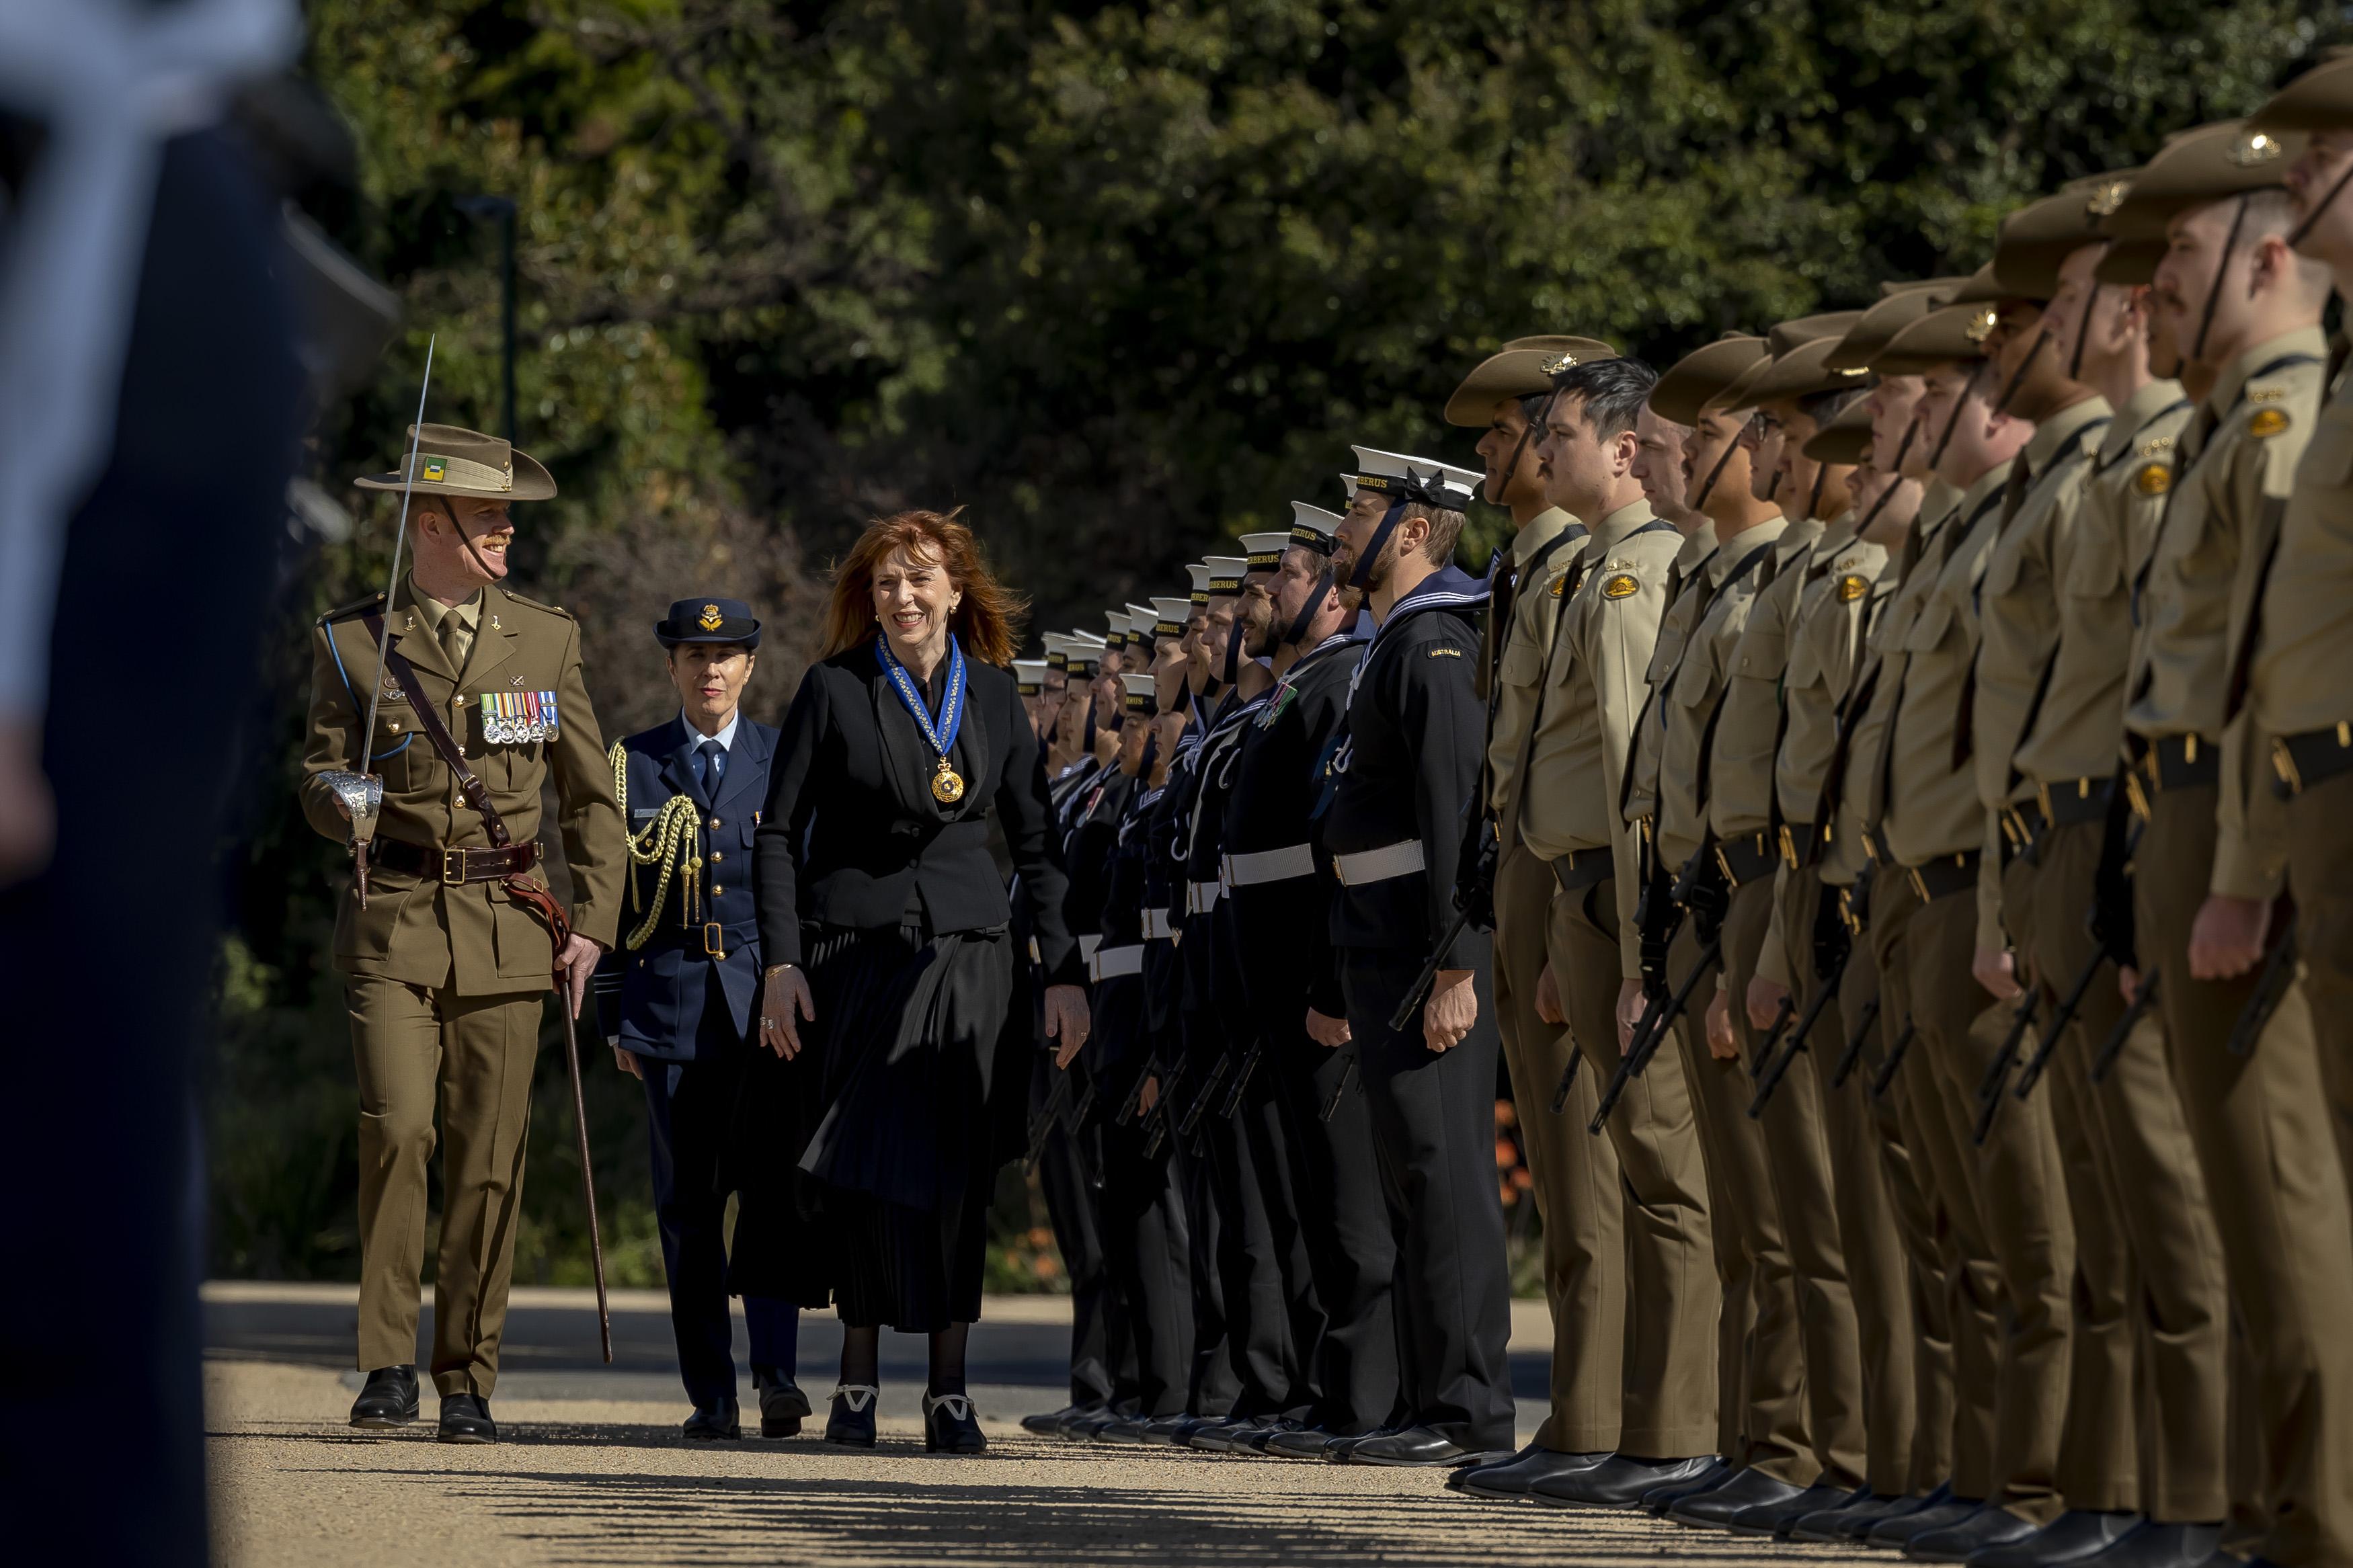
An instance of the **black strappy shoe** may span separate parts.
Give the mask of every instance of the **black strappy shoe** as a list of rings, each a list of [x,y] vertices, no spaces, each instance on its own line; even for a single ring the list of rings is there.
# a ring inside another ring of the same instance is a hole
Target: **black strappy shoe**
[[[879,1386],[841,1384],[835,1389],[823,1440],[843,1446],[874,1447],[876,1440],[876,1405],[880,1392]]]
[[[968,1396],[960,1393],[934,1396],[927,1393],[923,1400],[927,1450],[955,1455],[976,1455],[986,1451],[987,1445]]]

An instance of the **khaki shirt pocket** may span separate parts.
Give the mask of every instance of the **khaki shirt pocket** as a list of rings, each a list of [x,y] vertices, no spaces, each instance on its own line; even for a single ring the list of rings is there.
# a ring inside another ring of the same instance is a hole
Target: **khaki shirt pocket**
[[[2102,514],[2087,511],[2073,534],[2067,560],[2061,574],[2060,590],[2066,596],[2084,599],[2105,598],[2119,591],[2123,578],[2124,543],[2112,523]]]
[[[1915,656],[1932,652],[1944,643],[1955,619],[1955,610],[1950,599],[1939,594],[1931,597],[1920,609],[1903,642],[1903,651]]]
[[[2308,510],[2325,534],[2339,542],[2353,543],[2353,404],[2334,402],[2323,410],[2295,475],[2295,490],[2312,498],[2299,511]]]
[[[1517,687],[1533,687],[1543,672],[1543,659],[1541,652],[1531,644],[1524,641],[1516,641],[1506,649],[1500,665],[1499,677],[1504,685]]]

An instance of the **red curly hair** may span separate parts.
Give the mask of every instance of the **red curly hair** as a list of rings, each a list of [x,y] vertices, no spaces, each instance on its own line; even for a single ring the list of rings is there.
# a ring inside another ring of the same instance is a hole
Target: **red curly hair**
[[[845,559],[833,565],[831,595],[826,611],[822,658],[859,647],[880,634],[872,596],[875,573],[895,549],[904,548],[912,557],[943,565],[962,599],[950,619],[950,628],[969,658],[999,668],[1011,665],[1029,609],[1027,599],[996,580],[970,528],[960,521],[961,507],[948,514],[913,510],[871,521]]]

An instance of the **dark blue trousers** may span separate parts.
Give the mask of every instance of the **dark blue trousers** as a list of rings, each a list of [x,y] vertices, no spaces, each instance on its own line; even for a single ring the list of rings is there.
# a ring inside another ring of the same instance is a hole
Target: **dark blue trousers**
[[[694,1406],[706,1409],[738,1394],[726,1282],[725,1194],[716,1181],[721,1152],[733,1108],[744,1043],[736,1038],[719,985],[712,984],[699,1039],[697,1059],[683,1063],[641,1060],[648,1103],[652,1183],[682,1383]],[[797,1356],[798,1308],[782,1299],[747,1296],[744,1302],[755,1386],[792,1381]]]

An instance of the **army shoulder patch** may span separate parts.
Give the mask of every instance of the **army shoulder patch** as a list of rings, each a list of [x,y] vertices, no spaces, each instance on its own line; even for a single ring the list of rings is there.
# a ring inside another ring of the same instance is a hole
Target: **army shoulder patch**
[[[1632,595],[1638,591],[1639,582],[1633,574],[1621,572],[1607,577],[1601,584],[1599,591],[1605,600],[1620,600]]]
[[[1461,649],[1447,646],[1434,646],[1427,650],[1427,657],[1433,658],[1463,658]]]
[[[1844,604],[1852,603],[1864,597],[1870,592],[1870,583],[1865,577],[1858,574],[1851,574],[1840,578],[1835,590],[1838,602]]]
[[[2271,437],[2289,428],[2292,422],[2290,416],[2284,410],[2275,406],[2263,406],[2256,409],[2248,420],[2247,432],[2249,436],[2259,439]]]
[[[2145,496],[2155,497],[2164,495],[2170,489],[2173,481],[2171,469],[2168,464],[2162,462],[2150,462],[2139,469],[2133,481],[2137,489]]]

